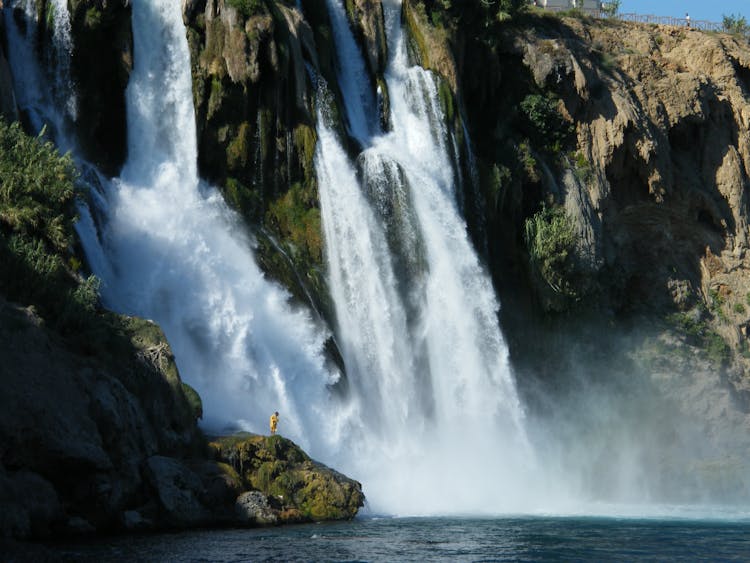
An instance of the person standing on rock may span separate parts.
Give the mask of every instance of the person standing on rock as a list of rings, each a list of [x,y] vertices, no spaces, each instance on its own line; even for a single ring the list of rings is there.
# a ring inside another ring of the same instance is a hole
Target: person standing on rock
[[[278,410],[271,415],[270,420],[270,429],[271,435],[275,435],[276,433],[279,416]]]

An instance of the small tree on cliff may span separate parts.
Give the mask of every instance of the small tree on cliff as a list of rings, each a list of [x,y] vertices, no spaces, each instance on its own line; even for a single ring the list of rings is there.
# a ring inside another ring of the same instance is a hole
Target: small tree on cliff
[[[744,16],[738,15],[723,15],[722,25],[725,32],[741,35],[750,35],[750,24],[749,26],[747,20]]]
[[[614,17],[619,13],[621,2],[620,0],[610,0],[610,1],[602,3],[602,12],[605,16],[610,17]]]
[[[486,26],[489,26],[490,20],[493,16],[498,21],[504,21],[511,18],[523,10],[528,6],[527,0],[479,0],[480,5],[485,12],[485,18]]]

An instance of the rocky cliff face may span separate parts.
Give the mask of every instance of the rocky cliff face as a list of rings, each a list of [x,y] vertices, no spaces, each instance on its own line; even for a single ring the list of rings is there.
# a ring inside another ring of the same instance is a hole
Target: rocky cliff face
[[[535,283],[535,298],[548,311],[592,306],[618,315],[644,311],[689,310],[700,302],[734,327],[722,334],[737,346],[747,320],[747,214],[746,191],[750,182],[749,101],[750,47],[745,39],[690,30],[610,21],[528,15],[488,28],[465,13],[462,20],[451,20],[451,14],[435,11],[431,21],[447,20],[440,26],[409,24],[415,37],[426,35],[443,47],[429,50],[449,54],[424,59],[460,93],[479,160],[479,171],[483,181],[483,200],[491,227],[490,243],[498,256],[515,247],[517,267],[526,268]],[[559,272],[567,281],[567,293],[534,265],[523,231],[524,223],[544,204],[564,208],[576,240]]]
[[[183,11],[191,53],[201,174],[221,187],[228,201],[259,229],[259,255],[263,266],[288,286],[299,299],[306,300],[312,295],[315,308],[326,307],[322,271],[322,236],[313,161],[316,141],[313,100],[316,87],[305,66],[332,78],[332,51],[319,55],[314,37],[331,32],[324,17],[316,29],[305,20],[297,7],[285,2],[238,3],[221,0],[185,2]]]
[[[590,428],[611,428],[612,435],[640,427],[659,442],[664,458],[643,461],[654,475],[662,475],[664,486],[716,470],[705,487],[717,494],[748,494],[747,457],[741,454],[748,426],[750,368],[746,359],[750,303],[747,252],[747,192],[750,185],[750,46],[746,39],[685,29],[528,13],[502,23],[484,18],[480,8],[459,10],[434,2],[404,2],[414,54],[450,84],[473,142],[481,191],[477,200],[486,221],[486,234],[472,229],[479,248],[486,239],[490,263],[503,305],[501,313],[520,387],[530,413],[541,418],[571,409],[558,420],[576,421],[557,437],[586,434]],[[595,388],[604,388],[606,397],[630,397],[624,403],[608,399],[607,418],[589,408],[600,400]],[[713,447],[712,453],[692,451],[696,443]],[[613,449],[604,456],[615,461],[621,453]],[[681,476],[670,472],[676,467],[690,468]],[[644,397],[660,397],[649,408]],[[549,386],[557,391],[550,405]],[[699,419],[703,427],[687,431]],[[659,411],[671,415],[657,421]]]
[[[279,436],[267,437],[248,435],[220,438],[208,446],[195,425],[202,412],[197,394],[181,382],[168,345],[159,328],[151,322],[132,318],[121,319],[121,334],[109,335],[108,356],[79,354],[57,334],[48,329],[32,308],[22,308],[0,299],[0,378],[4,391],[0,397],[0,538],[40,538],[59,535],[223,525],[250,526],[353,518],[365,500],[360,484],[310,459],[298,446]]]
[[[13,121],[18,119],[18,115],[13,88],[12,79],[8,62],[6,57],[2,40],[4,36],[4,20],[0,18],[0,117],[4,118],[8,121]]]
[[[86,157],[99,166],[105,173],[116,175],[127,157],[127,133],[125,93],[133,63],[133,47],[130,0],[69,0],[73,46],[71,65],[72,78],[77,87],[79,108],[77,130],[80,147]]]
[[[49,330],[32,308],[22,308],[2,300],[0,304],[0,329],[3,360],[0,375],[4,391],[0,400],[0,506],[0,536],[38,537],[54,533],[73,533],[129,527],[128,519],[137,512],[153,526],[159,523],[158,506],[149,500],[149,486],[142,473],[147,460],[157,454],[184,457],[201,444],[196,424],[200,403],[190,404],[196,393],[182,385],[163,333],[151,322],[124,318],[120,325],[121,333],[109,335],[108,356],[77,353],[57,334]]]
[[[125,160],[127,147],[127,136],[125,101],[125,91],[132,66],[132,38],[129,0],[71,0],[68,4],[70,19],[71,56],[70,65],[71,78],[76,87],[78,111],[72,116],[74,133],[83,156],[107,174],[116,175]],[[38,54],[39,58],[48,62],[49,70],[59,64],[55,59],[56,50],[53,45],[54,5],[48,0],[34,0],[34,7]],[[20,21],[24,20],[23,9],[17,3],[11,8],[16,12],[15,17]],[[3,67],[0,61],[0,86],[3,82]],[[0,92],[0,104],[4,98]]]

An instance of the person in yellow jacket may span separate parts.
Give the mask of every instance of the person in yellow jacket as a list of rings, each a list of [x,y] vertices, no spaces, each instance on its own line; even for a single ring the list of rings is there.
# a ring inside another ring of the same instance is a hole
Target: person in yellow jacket
[[[276,433],[279,416],[279,414],[277,410],[270,418],[270,429],[271,435],[275,435]]]

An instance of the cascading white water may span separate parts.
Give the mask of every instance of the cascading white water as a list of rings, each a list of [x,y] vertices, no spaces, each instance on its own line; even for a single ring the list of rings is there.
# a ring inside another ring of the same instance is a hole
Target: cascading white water
[[[459,211],[449,147],[432,75],[407,63],[397,0],[384,0],[391,58],[386,78],[390,91],[393,131],[379,134],[372,96],[363,87],[364,63],[347,27],[340,0],[330,0],[337,40],[348,42],[341,55],[341,77],[350,131],[365,150],[351,163],[325,114],[325,92],[320,97],[316,159],[332,289],[349,380],[349,403],[329,397],[328,386],[339,377],[325,368],[321,351],[326,334],[307,313],[290,308],[287,293],[265,280],[253,260],[249,236],[215,190],[198,181],[187,47],[178,4],[165,0],[134,3],[135,67],[128,93],[129,158],[120,178],[110,183],[99,176],[102,192],[92,191],[97,221],[82,207],[78,228],[93,269],[104,281],[104,298],[113,308],[157,319],[167,332],[183,376],[201,392],[210,430],[229,426],[264,432],[270,411],[282,411],[282,432],[308,447],[313,455],[360,479],[375,511],[405,514],[528,512],[538,510],[639,515],[652,512],[640,505],[627,511],[587,504],[580,498],[595,489],[594,497],[649,501],[649,486],[660,483],[647,475],[649,466],[661,469],[665,452],[643,437],[672,415],[660,413],[660,401],[645,418],[643,407],[616,417],[623,399],[603,390],[575,396],[558,415],[563,430],[544,441],[545,471],[538,471],[525,444],[524,425],[496,316],[497,304],[490,282],[469,242]],[[64,122],[72,116],[68,98],[53,90],[62,84],[72,92],[66,64],[43,73],[35,59],[34,0],[11,0],[3,11],[17,99],[32,127],[39,129],[46,123],[61,149],[75,148],[66,140]],[[705,421],[683,416],[672,425],[683,433],[689,455],[673,454],[682,476],[671,489],[685,488],[685,496],[700,488],[690,466],[702,433],[689,427]],[[69,33],[55,39],[59,59],[70,55]],[[29,17],[22,33],[9,12],[19,5]],[[729,431],[726,450],[734,457],[737,447]],[[55,0],[56,16],[63,17],[66,2]],[[656,465],[641,465],[643,456],[657,460]],[[583,413],[582,422],[565,427]]]
[[[391,106],[392,132],[363,140],[368,147],[358,159],[362,186],[339,143],[323,110],[318,115],[319,144],[316,159],[331,286],[349,378],[361,418],[362,436],[351,469],[366,483],[373,508],[411,514],[499,512],[521,508],[515,495],[531,460],[524,435],[522,415],[497,317],[498,304],[490,281],[471,246],[456,200],[454,171],[447,148],[447,137],[433,76],[419,67],[409,67],[400,21],[400,2],[384,0],[391,57],[386,75]],[[368,107],[347,82],[356,72],[340,72],[346,107]],[[339,2],[330,2],[334,25],[346,25],[346,17]],[[348,51],[340,66],[359,65]],[[347,110],[350,121],[360,116]],[[337,39],[347,32],[338,30]]]
[[[59,106],[64,108],[68,118],[75,120],[77,116],[77,100],[70,76],[70,64],[72,53],[72,42],[70,17],[67,0],[52,0],[51,5],[53,33],[53,42],[55,49],[54,73],[55,77],[53,94]]]
[[[70,57],[72,53],[72,45],[70,31],[70,17],[65,0],[55,0],[53,4],[52,39],[55,61],[47,61],[51,67],[52,82],[48,81],[36,57],[39,27],[36,23],[36,5],[34,0],[11,0],[3,10],[6,31],[9,45],[14,46],[8,50],[8,58],[12,71],[16,96],[18,105],[24,110],[31,128],[38,132],[45,126],[50,130],[50,134],[63,152],[73,149],[67,130],[67,124],[76,117],[76,98],[70,78]],[[12,11],[20,8],[26,15],[23,32],[14,22]]]
[[[327,4],[332,23],[335,44],[337,48],[338,73],[341,79],[340,84],[343,95],[347,99],[357,99],[358,103],[344,104],[348,119],[349,130],[353,137],[363,144],[376,132],[377,119],[374,113],[376,109],[375,99],[370,92],[368,75],[366,70],[365,63],[359,48],[348,26],[343,0],[327,0]]]
[[[341,63],[351,133],[367,148],[358,159],[362,183],[322,114],[319,120],[318,170],[332,288],[351,389],[349,404],[330,399],[328,387],[339,375],[326,370],[322,353],[326,333],[304,312],[290,309],[286,292],[262,278],[238,218],[225,206],[217,192],[199,181],[196,168],[196,141],[188,53],[179,6],[168,0],[133,3],[134,67],[127,93],[129,156],[120,178],[111,182],[101,179],[103,193],[94,193],[100,228],[84,208],[78,229],[95,273],[102,279],[104,301],[114,309],[153,318],[165,329],[183,377],[200,391],[209,429],[231,426],[264,432],[270,411],[281,410],[283,433],[362,481],[374,510],[399,513],[498,512],[513,509],[512,492],[523,443],[519,410],[496,317],[497,304],[487,277],[469,243],[456,203],[451,165],[432,77],[419,68],[408,68],[398,21],[398,5],[387,6],[392,57],[388,74],[394,131],[378,137],[373,99],[361,88],[364,64],[348,29],[340,2],[331,0],[339,37],[349,42]],[[42,78],[31,74],[20,51],[11,48],[23,76],[24,108],[30,111],[63,103],[43,95]]]
[[[339,376],[326,370],[322,350],[327,335],[306,312],[291,309],[286,291],[267,281],[253,260],[251,242],[234,213],[228,209],[217,192],[198,180],[195,123],[192,102],[189,54],[179,4],[169,0],[133,3],[135,65],[127,93],[129,156],[120,178],[112,182],[102,206],[106,218],[100,244],[89,217],[78,225],[86,248],[103,282],[103,299],[116,310],[152,318],[163,327],[173,349],[182,377],[196,388],[203,398],[208,427],[214,430],[232,426],[259,432],[266,431],[270,412],[281,410],[283,433],[316,452],[330,452],[339,437],[338,420],[322,416],[328,405],[328,387]],[[100,263],[105,255],[109,264]]]

